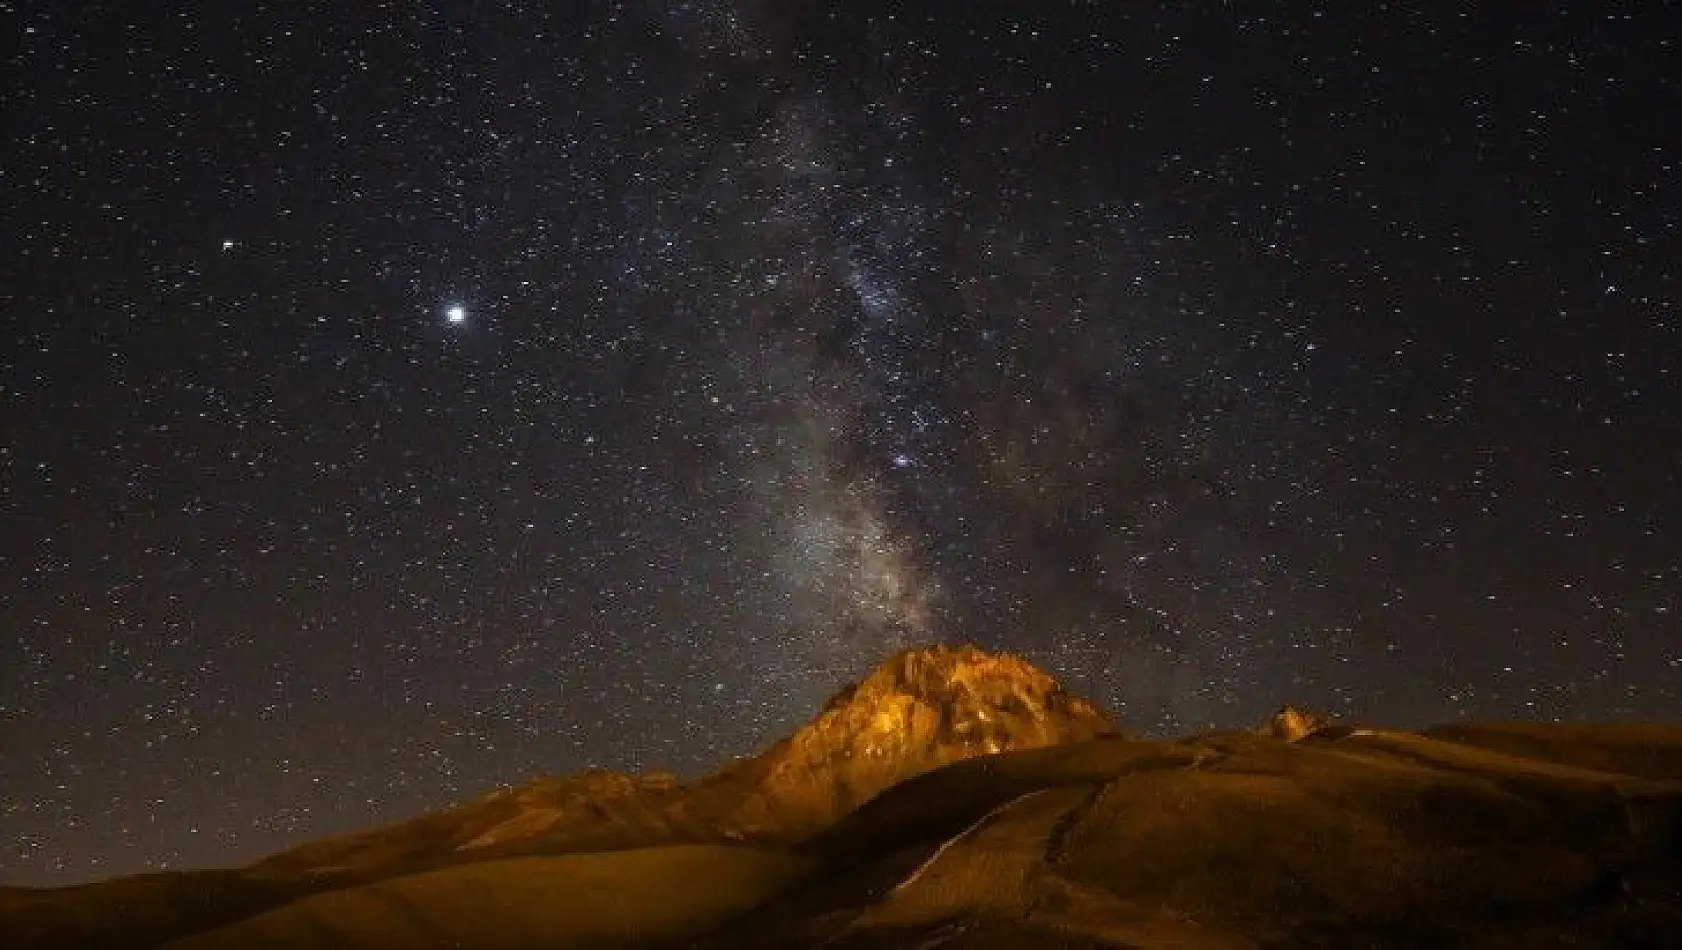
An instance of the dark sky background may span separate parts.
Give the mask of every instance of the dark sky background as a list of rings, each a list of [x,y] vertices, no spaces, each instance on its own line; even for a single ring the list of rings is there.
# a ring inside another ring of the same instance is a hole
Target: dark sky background
[[[0,884],[67,883],[134,871],[240,863],[310,838],[399,819],[538,774],[602,767],[697,774],[791,731],[829,694],[898,647],[939,639],[1021,652],[1152,735],[1252,724],[1285,699],[1401,726],[1462,717],[1682,719],[1682,58],[1673,3],[1554,6],[1332,3],[265,3],[0,3],[4,53],[0,297]]]

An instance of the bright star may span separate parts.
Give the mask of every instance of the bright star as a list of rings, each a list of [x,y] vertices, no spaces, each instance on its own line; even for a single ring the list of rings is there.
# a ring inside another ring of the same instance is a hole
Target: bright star
[[[451,305],[446,309],[445,314],[447,321],[452,324],[459,325],[465,323],[467,317],[467,313],[465,307],[461,305]]]

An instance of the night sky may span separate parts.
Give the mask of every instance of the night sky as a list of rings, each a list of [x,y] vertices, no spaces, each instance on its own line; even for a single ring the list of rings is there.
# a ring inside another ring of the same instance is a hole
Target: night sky
[[[535,775],[597,767],[697,774],[788,733],[837,688],[897,648],[935,640],[1019,651],[1150,735],[1253,724],[1285,700],[1388,725],[1481,717],[1682,719],[1682,64],[1674,4],[1495,5],[1328,3],[799,4],[790,2],[4,3],[0,204],[0,884],[68,883],[141,870],[238,864],[311,838],[396,820]]]

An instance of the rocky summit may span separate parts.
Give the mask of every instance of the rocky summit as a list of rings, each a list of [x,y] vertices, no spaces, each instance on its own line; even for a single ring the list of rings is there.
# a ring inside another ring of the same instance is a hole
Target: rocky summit
[[[753,766],[759,784],[744,810],[784,831],[805,832],[825,826],[889,786],[929,769],[975,756],[1081,741],[1119,732],[1115,724],[1091,702],[1069,692],[1023,658],[968,647],[952,648],[937,645],[898,653],[859,682],[837,693],[814,719],[766,752]]]
[[[1343,727],[1289,705],[1259,729],[1149,741],[1127,737],[1100,711],[1018,657],[939,646],[900,653],[836,696],[782,742],[696,781],[601,772],[543,778],[395,826],[309,844],[245,869],[151,875],[62,890],[0,890],[0,941],[8,948],[168,948],[172,950],[379,950],[435,945],[482,950],[629,948],[943,948],[1601,947],[1682,947],[1682,726],[1655,724],[1461,723],[1419,731]]]

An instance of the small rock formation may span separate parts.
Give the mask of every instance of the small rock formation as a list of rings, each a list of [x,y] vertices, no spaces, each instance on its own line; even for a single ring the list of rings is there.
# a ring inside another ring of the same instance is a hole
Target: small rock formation
[[[1265,723],[1256,730],[1258,734],[1287,741],[1294,742],[1315,734],[1329,727],[1332,723],[1329,717],[1286,704]]]

